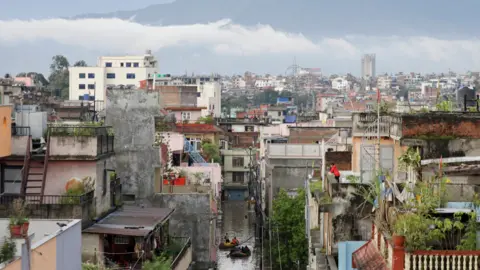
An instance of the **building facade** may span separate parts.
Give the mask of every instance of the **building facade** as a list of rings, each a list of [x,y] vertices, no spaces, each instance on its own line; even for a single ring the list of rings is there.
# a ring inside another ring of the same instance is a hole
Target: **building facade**
[[[366,54],[362,57],[361,62],[362,78],[366,79],[367,78],[371,78],[376,76],[376,55],[374,54]]]
[[[154,75],[158,67],[157,59],[148,50],[145,55],[129,56],[105,56],[99,57],[96,66],[86,67],[69,67],[70,76],[69,83],[69,100],[105,100],[106,87],[116,85],[134,86],[136,87],[140,86],[140,81],[145,80]]]

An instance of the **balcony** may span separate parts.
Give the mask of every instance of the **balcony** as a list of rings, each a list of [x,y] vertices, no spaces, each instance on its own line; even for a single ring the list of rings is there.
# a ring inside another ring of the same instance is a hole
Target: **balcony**
[[[358,113],[353,115],[353,128],[352,132],[354,137],[376,137],[378,134],[377,114],[373,113]],[[386,115],[380,116],[380,130],[379,135],[382,137],[391,137],[397,139],[401,138],[402,134],[402,115]]]
[[[114,139],[112,127],[100,126],[77,125],[79,126],[59,125],[61,126],[49,126],[50,146],[49,158],[52,160],[76,160],[80,159],[85,160],[95,160],[106,155],[113,154],[114,150]]]
[[[171,269],[175,270],[179,270],[188,269],[192,261],[192,254],[191,239],[188,237],[170,237],[171,243],[168,249],[171,253],[173,260],[172,259]]]
[[[24,196],[17,194],[3,194],[0,198],[0,217],[7,218],[11,215],[11,205],[15,199],[23,199],[27,204],[27,212],[26,216],[30,218],[47,219],[81,219],[83,228],[87,227],[92,223],[92,219],[95,215],[95,209],[94,190],[80,195],[30,195]]]
[[[292,158],[299,159],[297,158],[313,159],[311,158],[318,159],[322,159],[321,145],[317,144],[268,144],[267,154],[269,158],[280,159],[287,159]]]
[[[443,250],[430,250],[426,251],[414,251],[405,255],[405,263],[404,270],[423,269],[427,270],[440,269],[456,269],[469,270],[478,269],[478,263],[480,260],[480,251],[473,250],[471,251]]]

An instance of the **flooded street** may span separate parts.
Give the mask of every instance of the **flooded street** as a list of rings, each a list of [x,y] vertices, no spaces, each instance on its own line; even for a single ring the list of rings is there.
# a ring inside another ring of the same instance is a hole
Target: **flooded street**
[[[252,206],[252,210],[248,210],[248,204],[244,201],[224,201],[222,207],[223,215],[223,219],[220,225],[220,229],[221,233],[218,237],[218,243],[222,240],[227,232],[230,239],[236,236],[242,245],[247,245],[252,251],[252,256],[245,258],[236,258],[234,259],[227,257],[229,251],[218,250],[217,256],[218,268],[220,270],[252,270],[256,269],[256,261],[255,257],[256,253],[255,246],[255,223],[254,225],[255,217],[255,212]]]

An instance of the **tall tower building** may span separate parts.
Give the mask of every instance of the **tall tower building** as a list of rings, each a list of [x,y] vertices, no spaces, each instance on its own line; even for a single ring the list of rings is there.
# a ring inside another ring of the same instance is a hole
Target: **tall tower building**
[[[362,57],[361,62],[361,72],[362,78],[366,79],[368,78],[372,78],[376,76],[376,58],[375,54],[366,54]]]

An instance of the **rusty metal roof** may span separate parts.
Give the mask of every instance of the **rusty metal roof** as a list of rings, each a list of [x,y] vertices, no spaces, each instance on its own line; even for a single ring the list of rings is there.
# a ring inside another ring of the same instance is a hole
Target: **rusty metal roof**
[[[133,206],[124,206],[123,208],[112,213],[97,223],[82,231],[86,233],[109,234],[131,236],[146,236],[158,225],[168,220],[174,209],[164,208],[145,208]]]

